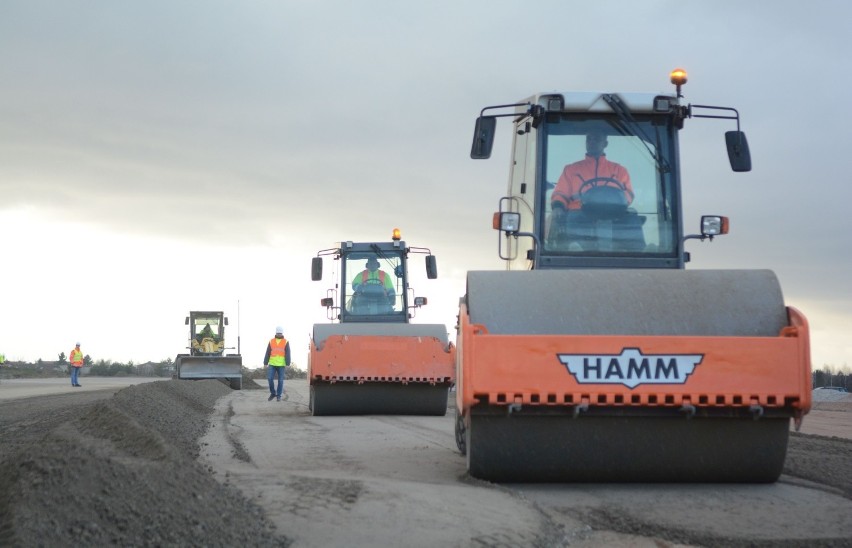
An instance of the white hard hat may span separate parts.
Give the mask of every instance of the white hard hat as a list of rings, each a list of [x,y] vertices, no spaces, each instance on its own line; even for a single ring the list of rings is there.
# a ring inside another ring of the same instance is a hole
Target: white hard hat
[[[283,336],[283,331],[284,331],[282,326],[278,326],[277,328],[276,326],[276,334],[282,334]]]
[[[81,343],[80,342],[76,342],[76,346],[80,346]]]

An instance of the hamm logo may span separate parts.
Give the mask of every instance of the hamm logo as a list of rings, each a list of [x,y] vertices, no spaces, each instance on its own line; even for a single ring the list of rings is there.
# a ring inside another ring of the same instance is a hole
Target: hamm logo
[[[686,355],[643,355],[638,348],[625,348],[620,355],[609,354],[603,355],[557,354],[559,360],[579,384],[622,384],[630,388],[643,384],[684,384],[687,378],[702,361],[704,354]]]

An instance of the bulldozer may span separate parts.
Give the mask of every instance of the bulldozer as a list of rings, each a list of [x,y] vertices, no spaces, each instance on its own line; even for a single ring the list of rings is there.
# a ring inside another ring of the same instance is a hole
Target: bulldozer
[[[189,326],[188,350],[190,354],[178,354],[175,361],[175,377],[179,379],[219,379],[228,384],[234,390],[242,390],[242,359],[240,353],[232,354],[225,351],[234,347],[225,347],[225,328],[228,324],[228,319],[222,311],[191,311],[185,319],[185,325]]]
[[[309,407],[313,415],[362,415],[369,414],[446,416],[450,388],[454,385],[455,347],[449,340],[446,326],[441,324],[416,324],[411,322],[417,309],[427,304],[426,297],[416,297],[409,284],[408,261],[411,253],[425,254],[426,278],[437,279],[437,260],[429,249],[409,246],[402,240],[399,229],[394,229],[390,242],[342,242],[337,247],[321,250],[312,259],[312,281],[323,280],[323,258],[333,258],[338,270],[334,274],[335,286],[327,291],[321,302],[330,323],[314,324],[311,338],[308,369],[310,389]]]
[[[507,265],[506,271],[469,271],[458,313],[455,440],[472,477],[498,482],[721,482],[772,483],[781,475],[792,420],[797,428],[811,407],[809,329],[805,315],[785,303],[777,277],[771,270],[686,270],[689,243],[711,240],[728,232],[729,218],[719,215],[702,215],[697,232],[685,230],[678,137],[687,119],[706,118],[737,125],[724,136],[732,172],[750,171],[752,159],[736,108],[683,103],[684,70],[671,72],[674,94],[587,92],[539,93],[517,103],[484,107],[476,121],[470,157],[483,160],[491,155],[498,118],[511,118],[514,132],[507,195],[501,198],[492,222],[499,235],[498,255]]]

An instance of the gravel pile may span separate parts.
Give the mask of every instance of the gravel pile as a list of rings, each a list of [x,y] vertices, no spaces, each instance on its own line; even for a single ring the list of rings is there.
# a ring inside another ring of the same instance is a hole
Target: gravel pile
[[[817,388],[812,391],[812,400],[815,402],[852,402],[852,394],[831,389]]]
[[[170,380],[142,384],[121,390],[113,398],[82,407],[79,415],[57,423],[39,437],[30,439],[4,456],[0,478],[0,546],[92,546],[109,545],[132,546],[288,546],[288,539],[276,536],[257,505],[245,499],[235,488],[218,483],[196,460],[199,440],[206,430],[216,400],[231,389],[216,380],[198,381]]]

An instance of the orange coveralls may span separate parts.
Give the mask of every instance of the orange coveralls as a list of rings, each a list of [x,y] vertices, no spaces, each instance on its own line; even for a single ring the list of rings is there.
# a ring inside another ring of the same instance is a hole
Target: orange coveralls
[[[567,210],[575,210],[580,208],[581,204],[580,190],[584,182],[599,178],[611,178],[623,184],[627,205],[632,202],[634,195],[628,172],[622,165],[607,160],[604,154],[597,157],[587,154],[583,160],[567,165],[564,169],[558,180],[551,197],[551,205],[561,204]],[[594,186],[606,186],[620,188],[615,182],[598,181]]]

